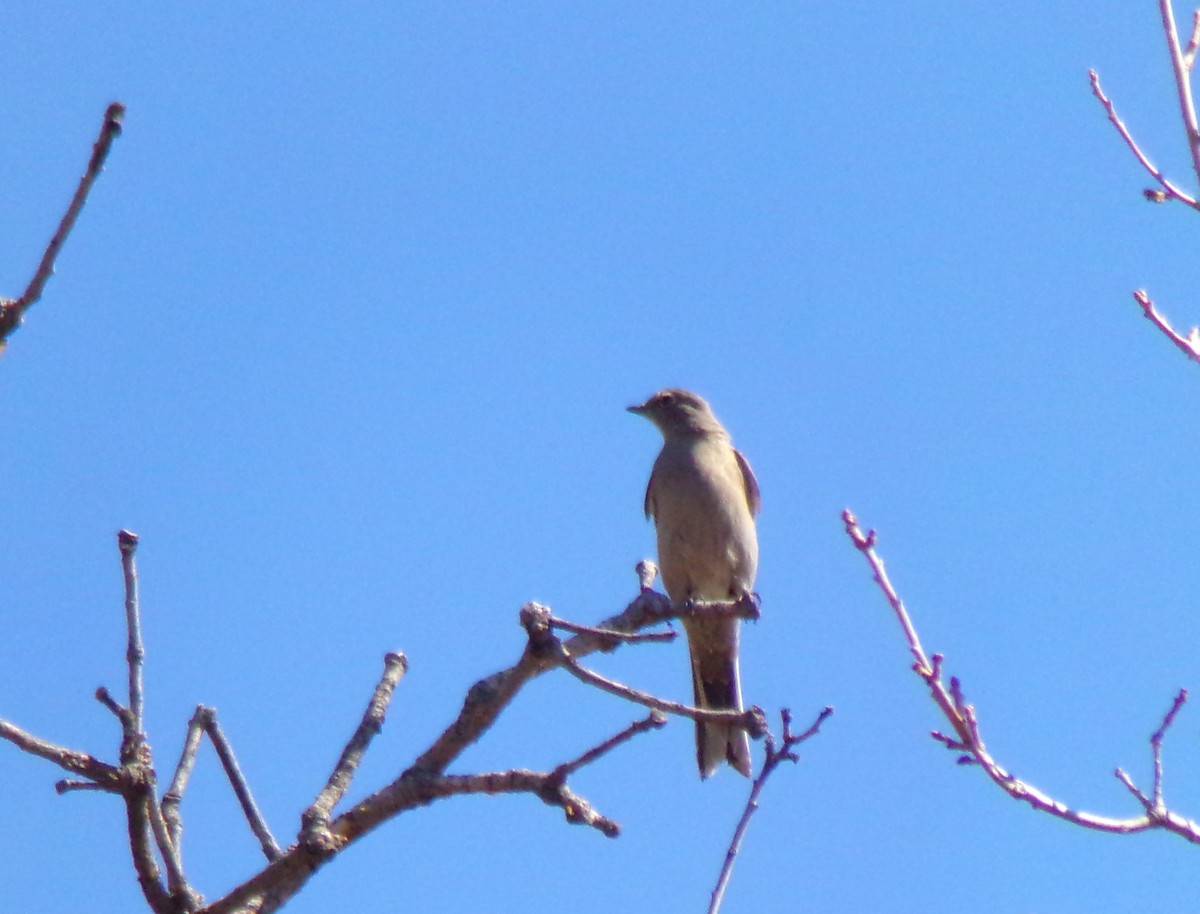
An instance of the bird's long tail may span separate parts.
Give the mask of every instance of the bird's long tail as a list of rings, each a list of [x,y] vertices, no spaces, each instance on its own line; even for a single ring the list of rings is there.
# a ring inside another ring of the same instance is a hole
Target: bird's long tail
[[[717,619],[713,620],[687,620],[685,624],[688,635],[696,707],[709,710],[742,710],[742,705],[738,659],[738,619]],[[752,769],[749,741],[746,731],[733,725],[696,721],[697,764],[702,778],[710,777],[724,762],[746,776],[750,776]]]

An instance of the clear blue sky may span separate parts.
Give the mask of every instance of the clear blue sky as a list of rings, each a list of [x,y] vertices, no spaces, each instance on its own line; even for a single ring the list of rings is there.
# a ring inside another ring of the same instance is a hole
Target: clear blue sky
[[[1200,493],[1194,478],[1200,374],[1141,318],[1129,292],[1142,285],[1184,327],[1200,320],[1194,285],[1196,214],[1143,202],[1145,181],[1087,89],[1092,65],[1149,152],[1185,186],[1192,187],[1154,2],[990,4],[218,4],[8,3],[0,13],[5,139],[0,157],[0,295],[21,292],[74,186],[109,100],[128,104],[126,128],[44,295],[0,361],[0,717],[111,759],[118,734],[91,691],[124,681],[121,589],[114,531],[140,532],[150,736],[163,773],[170,770],[195,703],[215,705],[278,839],[287,843],[359,716],[389,649],[405,650],[412,666],[354,788],[355,797],[391,779],[451,720],[471,682],[512,662],[523,645],[516,612],[529,599],[585,623],[613,613],[635,594],[634,563],[654,550],[640,502],[658,436],[622,408],[669,384],[705,394],[753,463],[762,487],[762,621],[744,633],[746,697],[807,722],[826,703],[838,710],[795,768],[776,775],[746,843],[724,912],[973,911],[1026,914],[1192,908],[1198,852],[1173,836],[1113,837],[1077,830],[1009,800],[927,737],[940,719],[913,674],[898,629],[838,522],[846,505],[881,532],[880,546],[927,642],[964,681],[994,754],[1015,772],[1069,803],[1114,816],[1138,812],[1110,771],[1119,764],[1149,786],[1148,738],[1179,686],[1200,687],[1195,577]],[[293,910],[701,912],[748,785],[730,772],[698,782],[687,723],[677,721],[581,774],[573,785],[626,830],[611,842],[530,798],[457,799],[392,822],[318,875]],[[141,910],[115,798],[52,793],[58,770],[0,745],[5,907],[24,912]],[[549,766],[599,741],[641,713],[558,674],[535,684],[455,770]],[[199,889],[214,898],[261,864],[207,747],[184,803],[186,864]],[[624,650],[597,663],[607,674],[674,698],[689,696],[684,649],[679,645]],[[1187,707],[1166,744],[1167,801],[1182,814],[1200,817],[1200,708]]]

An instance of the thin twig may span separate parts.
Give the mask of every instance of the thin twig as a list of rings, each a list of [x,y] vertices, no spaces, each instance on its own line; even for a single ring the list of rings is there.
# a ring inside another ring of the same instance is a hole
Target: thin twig
[[[408,668],[408,662],[404,654],[390,651],[385,657],[383,674],[375,689],[357,729],[343,750],[325,786],[302,817],[305,832],[310,832],[314,829],[327,830],[328,821],[333,809],[345,794],[367,748],[372,740],[382,729],[387,709],[391,701],[396,687]]]
[[[128,530],[120,530],[117,535],[122,564],[125,592],[125,607],[128,639],[126,657],[128,668],[129,694],[129,710],[132,718],[131,725],[137,737],[144,737],[144,708],[143,671],[144,649],[141,636],[139,593],[136,560],[136,551],[140,537]]]
[[[631,633],[607,631],[600,628],[575,623],[552,616],[548,621],[551,627],[571,632],[575,634],[586,634],[612,639],[614,646],[618,643],[663,642],[671,642],[678,636],[675,631]]]
[[[1200,46],[1200,11],[1196,11],[1193,16],[1192,32],[1187,45],[1182,54],[1182,58],[1189,75],[1192,70],[1197,51]]]
[[[205,730],[213,744],[249,825],[259,842],[264,855],[269,862],[280,858],[281,852],[253,798],[250,789],[237,761],[230,744],[217,721],[215,709],[210,709],[210,713],[205,722]]]
[[[552,773],[517,769],[503,772],[492,772],[470,775],[444,775],[431,778],[427,785],[427,802],[437,798],[468,794],[532,793],[549,805],[561,808],[567,821],[573,824],[585,825],[597,829],[607,837],[617,837],[620,832],[620,824],[597,812],[590,803],[572,791]]]
[[[123,767],[123,772],[128,779],[124,795],[132,861],[139,884],[151,909],[159,914],[174,910],[175,906],[170,893],[163,884],[151,841],[153,827],[150,821],[149,807],[154,804],[153,789],[144,782],[150,773],[137,763],[131,763]]]
[[[575,759],[557,766],[552,773],[556,777],[564,779],[574,772],[598,759],[638,734],[651,729],[659,729],[667,724],[667,719],[660,711],[652,710],[648,716],[631,724],[623,730],[596,746],[588,750]]]
[[[522,607],[519,618],[529,637],[529,649],[537,655],[555,661],[581,681],[622,698],[662,712],[714,723],[731,724],[742,728],[756,738],[766,732],[765,718],[756,706],[744,712],[701,709],[658,697],[611,680],[581,666],[565,644],[553,634],[554,618],[547,607],[531,602]],[[688,616],[757,617],[758,607],[754,598],[731,602],[670,604],[672,617]],[[588,628],[584,635],[576,636],[602,640],[610,637],[610,632],[602,628]]]
[[[854,514],[848,509],[842,513],[845,530],[852,543],[866,559],[874,574],[875,580],[899,619],[913,654],[917,659],[913,669],[927,685],[939,709],[955,729],[957,741],[935,731],[930,735],[948,748],[967,753],[966,760],[979,765],[993,782],[1012,797],[1028,803],[1035,809],[1087,828],[1117,834],[1128,834],[1162,827],[1194,843],[1200,843],[1200,824],[1165,810],[1153,810],[1153,799],[1146,800],[1147,815],[1128,818],[1113,818],[1073,809],[1007,771],[989,753],[982,738],[975,709],[966,701],[959,681],[954,677],[948,690],[941,678],[942,661],[939,656],[936,664],[926,659],[915,630],[899,596],[887,576],[881,559],[875,550],[876,535],[874,530],[863,533]],[[1136,790],[1118,768],[1118,774],[1131,790]]]
[[[5,720],[0,719],[0,738],[12,743],[20,750],[52,762],[71,774],[82,776],[96,783],[100,788],[110,792],[119,792],[122,784],[119,769],[97,759],[89,754],[70,749],[39,738]]]
[[[1175,698],[1158,729],[1152,734],[1150,742],[1152,749],[1153,773],[1153,800],[1156,808],[1162,806],[1163,802],[1162,780],[1163,776],[1162,761],[1162,744],[1166,731],[1170,727],[1179,711],[1187,700],[1188,694],[1187,689],[1181,689]]]
[[[20,325],[26,310],[40,299],[45,285],[54,270],[55,261],[76,221],[90,191],[102,168],[112,143],[121,131],[125,108],[120,102],[114,102],[108,106],[101,129],[88,164],[72,199],[23,294],[16,300],[0,299],[0,351],[8,337]]]
[[[1178,35],[1171,0],[1160,0],[1160,11],[1176,84],[1178,102],[1195,175],[1200,181],[1200,128],[1192,95],[1190,80],[1190,64],[1185,58],[1186,51],[1181,46]]]
[[[171,782],[161,801],[162,812],[173,845],[181,854],[182,828],[182,820],[179,807],[195,763],[196,755],[207,720],[212,710],[200,704],[190,720],[183,748]]]
[[[106,687],[100,685],[94,693],[94,698],[108,709],[118,720],[122,725],[123,733],[132,729],[132,713],[125,707],[116,701]]]
[[[736,826],[715,886],[711,895],[707,914],[716,914],[719,910],[752,815],[759,808],[758,799],[768,778],[783,760],[798,762],[798,756],[795,752],[796,747],[816,734],[824,722],[833,712],[833,707],[825,707],[808,729],[799,734],[791,734],[791,712],[787,709],[782,709],[783,739],[782,746],[777,749],[773,735],[768,734],[765,741],[765,761],[762,769],[752,784],[746,804]]]
[[[1145,290],[1138,290],[1133,293],[1134,299],[1141,308],[1145,317],[1149,320],[1182,352],[1191,360],[1200,362],[1200,329],[1193,327],[1186,338],[1177,332],[1163,315],[1158,311]]]
[[[562,660],[563,667],[580,681],[627,700],[664,713],[687,717],[699,721],[727,724],[744,729],[753,736],[762,735],[761,710],[753,708],[741,712],[730,710],[712,710],[699,708],[661,698],[619,683],[583,667],[573,658],[567,655]]]
[[[1159,184],[1167,196],[1194,208],[1200,208],[1197,200],[1166,178],[1141,149],[1125,124],[1116,112],[1114,103],[1106,96],[1101,87],[1099,75],[1095,69],[1088,70],[1093,93],[1104,108],[1110,121],[1143,167]]]
[[[185,876],[179,849],[173,842],[160,805],[155,796],[155,782],[152,778],[146,782],[144,801],[150,827],[166,869],[168,892],[176,899],[189,898],[194,905],[186,910],[194,909],[196,898],[189,885]]]
[[[56,782],[55,787],[56,792],[61,795],[71,792],[85,792],[89,791],[118,792],[92,781],[81,781],[70,779],[62,779]]]

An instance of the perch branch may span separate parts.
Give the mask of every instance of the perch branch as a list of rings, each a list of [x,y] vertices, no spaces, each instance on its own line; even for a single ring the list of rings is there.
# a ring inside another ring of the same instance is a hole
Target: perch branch
[[[753,707],[742,712],[727,710],[714,710],[704,709],[661,698],[614,681],[585,668],[569,655],[562,659],[562,666],[580,681],[616,696],[664,713],[687,717],[699,721],[732,725],[745,730],[753,736],[761,736],[765,729],[761,708]]]
[[[549,620],[550,627],[561,629],[576,634],[585,634],[598,636],[610,640],[614,647],[619,643],[656,642],[664,643],[673,641],[676,637],[675,631],[659,632],[623,633],[608,631],[604,629],[580,624],[557,618],[552,616]]]
[[[535,603],[528,603],[521,609],[520,620],[527,633],[531,650],[538,655],[553,658],[579,680],[621,698],[666,713],[689,717],[695,720],[739,726],[756,738],[766,732],[765,719],[760,708],[755,707],[743,712],[701,709],[658,697],[616,682],[581,666],[552,631],[555,620],[548,608]],[[733,603],[690,604],[685,607],[675,606],[676,612],[689,615],[697,612],[742,615],[748,607],[757,613],[757,608],[752,601]],[[602,637],[608,637],[608,632],[602,629],[591,629]]]

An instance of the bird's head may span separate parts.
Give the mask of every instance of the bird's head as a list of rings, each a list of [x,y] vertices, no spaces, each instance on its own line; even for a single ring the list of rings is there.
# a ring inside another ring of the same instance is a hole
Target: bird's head
[[[725,433],[723,428],[704,399],[695,393],[677,388],[661,390],[642,404],[628,407],[628,411],[643,416],[655,424],[664,436],[715,433]]]

